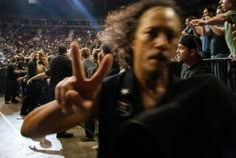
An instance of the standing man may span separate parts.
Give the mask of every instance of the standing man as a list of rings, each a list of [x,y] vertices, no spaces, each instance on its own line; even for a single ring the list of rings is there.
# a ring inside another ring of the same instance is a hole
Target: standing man
[[[81,49],[82,62],[83,68],[84,66],[84,71],[86,75],[87,78],[93,77],[92,76],[95,72],[98,66],[97,64],[90,59],[91,55],[91,50],[89,48],[85,47]],[[85,122],[85,133],[86,137],[80,139],[83,141],[95,141],[95,119],[92,119]]]
[[[67,49],[65,46],[61,45],[58,48],[58,55],[51,59],[49,66],[49,69],[45,72],[45,76],[42,77],[50,76],[50,87],[52,101],[55,97],[55,88],[57,84],[58,83],[65,78],[71,76],[72,74],[72,68],[71,61],[67,55]],[[57,138],[68,138],[73,137],[73,134],[71,133],[67,133],[64,131],[57,133]]]
[[[5,104],[9,104],[9,101],[11,101],[11,103],[18,103],[18,99],[17,101],[15,98],[17,95],[17,91],[19,86],[17,80],[17,76],[23,73],[25,73],[25,71],[23,70],[17,70],[17,58],[13,57],[11,60],[11,64],[10,62],[8,66],[7,65],[6,76],[6,80],[5,97]]]
[[[25,89],[25,93],[22,104],[21,113],[19,114],[24,115],[26,115],[31,111],[37,107],[41,105],[41,99],[42,98],[38,97],[42,95],[42,93],[41,89],[42,85],[40,81],[35,81],[31,84],[26,86]],[[27,80],[36,75],[37,75],[38,57],[38,52],[34,51],[36,52],[32,52],[30,56],[31,56],[31,58],[28,63],[27,66]]]
[[[179,58],[180,62],[183,62],[181,70],[181,74],[180,78],[183,79],[188,79],[188,78],[204,74],[209,73],[211,73],[211,70],[209,66],[203,61],[199,51],[201,44],[201,42],[199,38],[194,36],[195,35],[186,35],[181,37],[179,42],[178,45],[177,51],[176,51]]]
[[[21,131],[22,135],[33,138],[43,136],[47,134],[67,129],[92,118],[97,117],[99,122],[99,143],[98,158],[104,158],[157,157],[187,157],[194,155],[196,157],[218,157],[218,155],[230,150],[234,141],[231,134],[236,132],[231,130],[235,124],[234,116],[231,112],[236,101],[232,99],[232,94],[216,80],[210,76],[203,79],[199,78],[188,81],[176,81],[169,72],[169,65],[175,54],[180,32],[181,21],[178,15],[179,11],[172,0],[141,0],[117,11],[113,12],[109,14],[105,22],[105,28],[100,39],[103,43],[111,43],[114,49],[114,53],[122,53],[124,57],[129,57],[132,68],[113,76],[103,79],[108,73],[112,65],[113,58],[112,54],[106,54],[103,59],[98,69],[92,77],[87,79],[80,61],[79,46],[75,41],[71,44],[73,68],[73,76],[58,83],[56,90],[55,100],[37,109],[25,118]],[[206,96],[204,93],[207,89],[211,95]],[[143,121],[143,114],[149,117]],[[178,133],[174,132],[178,129]],[[199,137],[195,137],[198,133]]]
[[[210,46],[212,37],[212,32],[210,30],[210,25],[204,25],[206,26],[202,26],[201,31],[200,38],[202,45],[201,43],[202,48],[201,50],[203,58],[210,58],[211,54]],[[214,9],[209,7],[208,8],[204,8],[203,13],[202,19],[206,19],[211,18],[214,14]],[[192,27],[197,27],[195,26],[194,26]]]

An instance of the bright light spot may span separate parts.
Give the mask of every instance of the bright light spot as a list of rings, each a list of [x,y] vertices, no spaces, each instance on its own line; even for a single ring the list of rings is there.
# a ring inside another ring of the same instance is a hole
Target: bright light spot
[[[28,3],[33,4],[37,4],[38,1],[36,0],[28,0]]]

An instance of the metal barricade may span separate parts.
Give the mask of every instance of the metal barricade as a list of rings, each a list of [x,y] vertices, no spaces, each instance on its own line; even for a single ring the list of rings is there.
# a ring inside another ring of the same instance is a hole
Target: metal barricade
[[[205,62],[208,63],[211,68],[212,72],[215,76],[218,79],[224,82],[228,88],[229,88],[235,92],[236,90],[236,64],[232,63],[232,59],[228,58],[217,58],[215,59],[204,59]]]

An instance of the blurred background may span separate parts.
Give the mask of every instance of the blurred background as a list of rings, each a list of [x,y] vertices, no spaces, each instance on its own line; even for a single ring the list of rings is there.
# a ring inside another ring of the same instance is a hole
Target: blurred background
[[[102,18],[110,11],[114,9],[118,8],[123,5],[126,5],[136,0],[0,0],[0,16],[11,17],[37,18],[60,18],[75,19],[82,18],[86,17],[86,14],[91,14],[91,16],[98,18]],[[184,15],[190,14],[195,16],[200,15],[204,7],[209,6],[216,8],[219,0],[176,0],[176,2],[180,8],[184,11]]]

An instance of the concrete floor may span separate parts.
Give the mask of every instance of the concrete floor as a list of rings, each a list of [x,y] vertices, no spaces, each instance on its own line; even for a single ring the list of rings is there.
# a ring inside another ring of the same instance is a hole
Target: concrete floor
[[[96,158],[97,151],[91,148],[98,143],[96,141],[92,142],[81,142],[79,138],[84,137],[84,130],[81,126],[77,126],[67,131],[75,134],[75,138],[60,139],[56,138],[56,134],[47,135],[44,140],[33,140],[24,137],[20,135],[20,130],[23,120],[19,113],[21,107],[21,103],[17,104],[4,104],[4,98],[0,96],[0,154],[0,158],[20,158],[18,157],[25,158]]]

